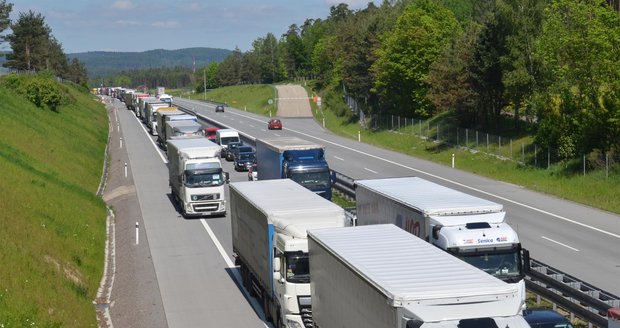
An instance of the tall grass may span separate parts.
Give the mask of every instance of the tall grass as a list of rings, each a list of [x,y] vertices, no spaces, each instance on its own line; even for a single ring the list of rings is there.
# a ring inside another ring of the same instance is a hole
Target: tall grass
[[[92,304],[103,272],[106,205],[95,195],[100,179],[108,125],[106,112],[102,105],[94,101],[91,95],[77,91],[71,87],[61,86],[72,100],[70,104],[62,106],[56,112],[36,107],[10,89],[0,79],[0,250],[0,327],[96,327],[95,311]]]

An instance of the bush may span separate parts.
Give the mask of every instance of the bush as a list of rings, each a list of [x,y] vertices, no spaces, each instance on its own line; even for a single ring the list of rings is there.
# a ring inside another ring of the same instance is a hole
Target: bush
[[[65,92],[59,84],[52,78],[47,77],[43,75],[36,74],[34,75],[10,75],[5,80],[6,85],[17,93],[26,97],[27,99],[38,107],[43,108],[47,108],[57,112],[59,107],[60,106],[67,103]]]

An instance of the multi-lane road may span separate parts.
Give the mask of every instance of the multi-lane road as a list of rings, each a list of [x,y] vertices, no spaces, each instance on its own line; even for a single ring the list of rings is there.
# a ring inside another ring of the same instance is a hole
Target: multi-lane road
[[[441,165],[333,135],[311,119],[288,119],[284,118],[284,130],[275,134],[286,136],[298,136],[324,145],[330,167],[344,174],[357,179],[403,176],[419,176],[446,186],[503,204],[507,213],[507,220],[518,232],[524,247],[530,250],[532,257],[611,293],[620,295],[618,280],[620,276],[620,216],[543,194],[530,191],[519,186],[496,181],[452,168],[447,165]],[[198,113],[206,116],[220,124],[228,126],[256,138],[271,136],[275,132],[266,130],[266,118],[234,109],[215,115],[212,105],[199,102],[176,99],[177,103],[185,107],[192,108]]]
[[[213,105],[179,99],[174,101],[222,125],[232,127],[252,138],[296,136],[322,144],[326,147],[327,160],[332,168],[356,179],[402,176],[419,176],[446,186],[504,204],[509,222],[518,231],[524,246],[530,250],[533,257],[612,293],[620,295],[620,285],[616,283],[620,273],[620,216],[523,189],[517,186],[495,181],[447,167],[332,135],[311,119],[284,119],[284,131],[270,131],[266,129],[267,118],[230,108],[223,113],[215,113]],[[117,102],[117,113],[129,158],[130,173],[133,179],[162,300],[168,327],[265,327],[262,313],[255,301],[240,287],[238,270],[233,264],[230,218],[185,219],[179,215],[170,198],[167,178],[166,157],[130,110],[122,110],[124,105]],[[235,172],[231,163],[223,161],[225,170],[230,172],[231,182],[248,180],[246,172]]]

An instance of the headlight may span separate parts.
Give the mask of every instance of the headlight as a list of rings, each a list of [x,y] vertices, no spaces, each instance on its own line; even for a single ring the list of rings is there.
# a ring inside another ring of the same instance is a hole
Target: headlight
[[[303,328],[298,322],[288,319],[287,318],[286,327],[289,328]]]
[[[198,199],[198,195],[192,195],[191,198],[192,201],[197,201]]]

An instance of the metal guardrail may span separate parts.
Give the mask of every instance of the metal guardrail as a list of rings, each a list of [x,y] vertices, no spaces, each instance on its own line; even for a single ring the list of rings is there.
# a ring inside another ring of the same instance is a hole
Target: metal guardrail
[[[589,323],[589,326],[608,327],[607,311],[613,307],[620,307],[620,297],[609,293],[534,259],[530,259],[530,271],[526,277],[526,289],[548,300],[581,319]],[[355,179],[338,172],[332,171],[335,177],[334,188],[348,197],[355,199]],[[347,208],[347,218],[351,221],[355,220],[355,213]]]
[[[613,307],[620,307],[620,297],[607,292],[541,262],[531,258],[530,263],[531,270],[526,277],[526,289],[546,299],[579,318],[589,323],[589,327],[595,326],[600,327],[607,327],[607,311]],[[332,173],[335,178],[334,189],[350,199],[355,200],[355,179],[333,170]],[[197,113],[192,109],[176,105],[180,108],[198,116],[221,128],[227,128]],[[355,221],[355,209],[346,209],[347,219],[351,221]],[[253,144],[253,139],[245,136],[246,140]]]

